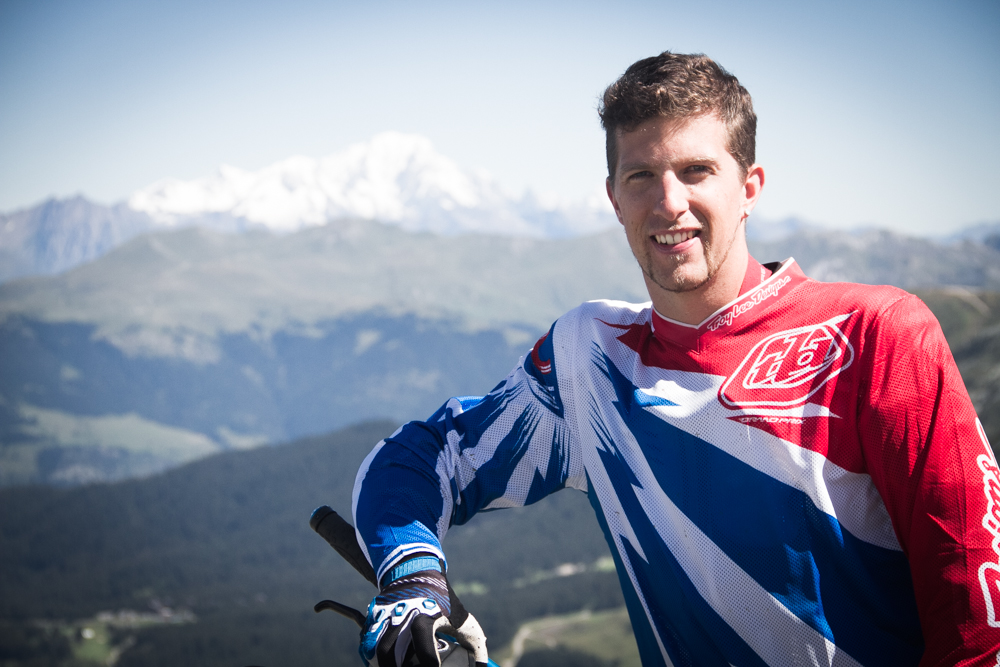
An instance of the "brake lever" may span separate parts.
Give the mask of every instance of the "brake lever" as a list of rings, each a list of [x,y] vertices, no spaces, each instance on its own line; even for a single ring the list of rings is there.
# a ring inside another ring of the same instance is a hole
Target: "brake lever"
[[[330,600],[322,600],[314,606],[314,611],[317,613],[328,609],[337,613],[353,621],[363,630],[366,623],[366,617],[361,611],[338,602]]]

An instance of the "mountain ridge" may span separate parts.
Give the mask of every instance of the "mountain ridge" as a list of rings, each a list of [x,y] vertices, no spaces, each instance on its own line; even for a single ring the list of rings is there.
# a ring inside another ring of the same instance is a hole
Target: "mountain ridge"
[[[233,234],[262,228],[280,234],[323,225],[340,218],[376,220],[410,231],[429,231],[444,235],[479,233],[544,238],[571,237],[615,227],[615,216],[601,191],[582,201],[560,201],[527,191],[519,195],[506,191],[484,170],[466,169],[435,150],[426,137],[385,131],[369,140],[324,157],[293,156],[253,171],[222,164],[212,175],[191,180],[163,178],[132,193],[126,201],[107,206],[86,200],[82,195],[65,199],[51,198],[35,206],[0,214],[0,281],[38,274],[54,274],[92,260],[142,232],[195,226]]]
[[[123,203],[110,207],[92,203],[80,195],[62,200],[50,199],[36,206],[0,215],[0,282],[31,275],[59,273],[102,256],[135,236],[155,228],[155,223],[147,214],[132,210]]]
[[[569,238],[599,233],[619,227],[601,183],[583,200],[563,201],[527,190],[520,194],[508,192],[483,170],[464,168],[437,151],[426,137],[386,131],[325,157],[293,156],[252,171],[224,164],[208,176],[187,180],[165,177],[132,193],[126,201],[107,206],[76,197],[46,200],[35,206],[0,214],[0,282],[36,275],[57,274],[94,260],[141,233],[193,227],[236,234],[264,230],[283,235],[324,225],[340,219],[373,220],[410,232],[432,232],[443,236],[477,234],[541,238]],[[795,218],[774,221],[752,219],[747,231],[750,241],[770,243],[801,235],[832,233]],[[1000,250],[1000,222],[978,224],[936,240],[946,245],[970,241]],[[848,230],[853,238],[870,230]]]
[[[0,285],[0,319],[17,315],[50,322],[75,322],[97,324],[96,335],[133,355],[173,355],[210,361],[213,353],[206,347],[217,334],[246,332],[266,338],[279,329],[308,330],[315,322],[374,309],[393,315],[410,313],[437,320],[458,319],[466,330],[525,325],[533,329],[547,328],[556,317],[589,298],[647,299],[640,275],[623,236],[614,232],[560,240],[474,235],[439,237],[426,232],[413,233],[370,221],[342,220],[278,237],[262,231],[228,236],[197,227],[147,234],[134,239],[96,261],[58,276],[28,278]]]

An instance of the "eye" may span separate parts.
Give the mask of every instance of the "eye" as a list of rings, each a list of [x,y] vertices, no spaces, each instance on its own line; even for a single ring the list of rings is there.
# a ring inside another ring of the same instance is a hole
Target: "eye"
[[[644,179],[652,176],[652,172],[646,170],[642,170],[626,175],[626,181],[631,181]]]

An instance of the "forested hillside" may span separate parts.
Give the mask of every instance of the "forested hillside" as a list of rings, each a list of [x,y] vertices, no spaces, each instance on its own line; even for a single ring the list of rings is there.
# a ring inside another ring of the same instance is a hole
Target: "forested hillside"
[[[150,479],[61,490],[41,486],[0,490],[0,620],[0,658],[5,666],[33,664],[30,659],[16,660],[18,651],[42,660],[40,643],[64,654],[60,660],[35,664],[84,665],[72,655],[95,642],[80,635],[84,628],[95,628],[115,646],[125,647],[119,665],[354,665],[358,629],[335,614],[314,615],[311,605],[326,597],[364,608],[374,590],[307,526],[313,508],[326,503],[350,517],[350,492],[358,465],[375,442],[393,431],[392,423],[375,422],[273,448],[221,454]],[[609,568],[607,548],[584,494],[566,490],[531,508],[484,514],[469,525],[454,528],[447,541],[452,580],[488,632],[492,647],[507,644],[520,622],[547,614],[616,607],[623,604],[616,576]],[[153,617],[129,625],[120,610],[133,610]],[[97,618],[101,611],[116,612],[114,617]]]
[[[922,298],[939,320],[967,388],[995,452],[1000,451],[1000,371],[1000,293],[973,291],[961,286],[936,290],[916,290],[917,295]]]

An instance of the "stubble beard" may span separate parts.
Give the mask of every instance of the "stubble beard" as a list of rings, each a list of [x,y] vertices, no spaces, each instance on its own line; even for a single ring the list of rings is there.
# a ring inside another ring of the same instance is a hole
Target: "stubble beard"
[[[663,290],[674,293],[685,293],[695,291],[703,287],[711,281],[726,262],[738,236],[740,227],[745,221],[741,221],[734,231],[722,257],[716,264],[711,261],[713,246],[711,242],[703,242],[703,255],[706,268],[705,275],[700,278],[692,278],[688,279],[675,277],[678,270],[689,262],[677,258],[673,259],[675,266],[668,276],[658,275],[654,270],[651,254],[647,256],[646,266],[641,266],[644,275],[651,281]]]

